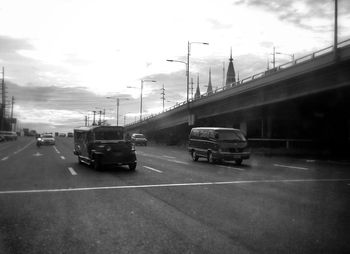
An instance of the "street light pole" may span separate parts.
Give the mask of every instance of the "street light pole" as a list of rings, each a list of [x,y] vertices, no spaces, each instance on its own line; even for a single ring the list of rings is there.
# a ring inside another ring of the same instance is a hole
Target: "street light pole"
[[[116,109],[117,113],[116,111],[117,126],[119,126],[119,111],[120,99],[129,100],[128,98],[120,98],[116,97],[118,98],[112,97],[105,97],[108,99],[116,99]]]
[[[143,99],[142,96],[143,98],[143,83],[146,82],[157,82],[154,80],[141,80],[141,88],[140,103],[140,121],[142,120],[142,116],[143,108],[142,109],[143,103],[142,105],[143,100],[142,102]]]

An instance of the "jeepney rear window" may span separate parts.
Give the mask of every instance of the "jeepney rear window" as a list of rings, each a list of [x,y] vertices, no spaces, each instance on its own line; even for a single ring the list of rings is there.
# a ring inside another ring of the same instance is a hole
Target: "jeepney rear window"
[[[113,130],[107,131],[103,130],[105,131],[96,131],[95,134],[95,140],[119,140],[123,139],[123,131],[119,131]]]

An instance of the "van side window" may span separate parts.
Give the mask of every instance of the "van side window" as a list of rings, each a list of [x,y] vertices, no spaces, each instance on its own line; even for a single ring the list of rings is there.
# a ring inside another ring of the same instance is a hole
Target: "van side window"
[[[190,137],[191,138],[198,138],[199,136],[199,130],[195,129],[193,130],[192,131]]]
[[[209,132],[209,139],[215,139],[215,132],[211,130]]]

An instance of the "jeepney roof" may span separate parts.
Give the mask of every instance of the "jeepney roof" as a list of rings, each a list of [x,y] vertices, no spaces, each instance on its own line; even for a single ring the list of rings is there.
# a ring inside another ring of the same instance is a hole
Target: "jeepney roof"
[[[92,126],[88,126],[78,127],[74,129],[74,132],[86,132],[98,129],[102,128],[101,129],[124,130],[124,127],[120,126],[103,126],[96,125]]]

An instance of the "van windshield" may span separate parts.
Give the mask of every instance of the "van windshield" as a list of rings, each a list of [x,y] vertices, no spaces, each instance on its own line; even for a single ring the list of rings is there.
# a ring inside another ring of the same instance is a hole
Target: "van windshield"
[[[246,141],[245,137],[244,137],[243,133],[237,130],[219,130],[221,131],[217,131],[218,137],[216,138],[220,141]]]
[[[100,130],[102,131],[96,131],[95,134],[95,140],[119,140],[123,139],[123,131],[109,130],[110,131],[103,130],[105,131]]]

